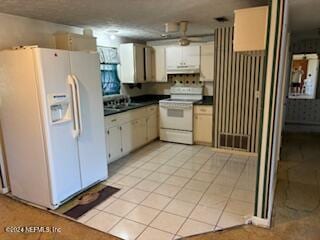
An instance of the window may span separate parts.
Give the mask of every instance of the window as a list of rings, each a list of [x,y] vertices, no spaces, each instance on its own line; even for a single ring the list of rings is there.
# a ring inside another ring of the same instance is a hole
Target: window
[[[121,87],[120,81],[118,76],[118,72],[117,68],[119,63],[118,53],[116,48],[104,47],[98,47],[99,57],[100,55],[101,82],[103,91],[103,95],[107,95],[120,94],[120,85]]]

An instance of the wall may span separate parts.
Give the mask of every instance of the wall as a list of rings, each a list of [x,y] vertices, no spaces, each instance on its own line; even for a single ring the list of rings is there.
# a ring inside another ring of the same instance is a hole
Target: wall
[[[320,93],[320,75],[318,71],[318,78],[316,99],[287,99],[287,103],[285,121],[285,127],[284,131],[289,132],[320,132],[319,112],[317,107],[319,107]],[[312,32],[305,32],[301,33],[296,33],[292,35],[291,48],[290,50],[291,54],[295,54],[314,53],[320,54],[320,36],[315,34]]]
[[[65,31],[75,33],[82,34],[83,29],[82,28],[58,24],[53,23],[29,18],[23,17],[0,13],[0,20],[1,24],[0,33],[0,49],[5,49],[10,48],[14,46],[29,45],[38,45],[45,48],[55,48],[55,40],[52,34],[59,31]],[[97,45],[100,46],[118,47],[120,43],[125,42],[129,42],[131,39],[116,37],[113,41],[104,31],[94,30],[94,34],[97,39]]]

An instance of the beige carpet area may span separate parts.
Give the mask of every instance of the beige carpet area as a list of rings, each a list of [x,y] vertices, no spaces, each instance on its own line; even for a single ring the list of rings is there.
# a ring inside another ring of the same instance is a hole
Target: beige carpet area
[[[320,240],[320,210],[319,205],[320,197],[320,135],[293,134],[285,135],[284,142],[284,146],[282,152],[282,159],[279,164],[277,190],[274,211],[274,216],[271,229],[264,229],[255,227],[250,225],[228,229],[223,231],[213,233],[203,234],[187,238],[193,240],[197,239],[240,240],[280,239],[291,240],[295,239]],[[84,225],[39,209],[26,205],[2,195],[0,195],[0,239],[3,240],[37,239],[42,240],[46,239],[63,240],[82,240],[86,239],[93,240],[117,239],[117,238],[107,234],[90,228]],[[5,228],[9,226],[53,226],[61,229],[61,233],[9,233],[5,232]],[[152,240],[157,239],[156,236]]]

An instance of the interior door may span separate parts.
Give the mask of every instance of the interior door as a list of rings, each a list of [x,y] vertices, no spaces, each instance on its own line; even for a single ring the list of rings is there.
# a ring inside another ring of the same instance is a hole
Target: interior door
[[[69,52],[61,50],[43,49],[37,49],[35,50],[38,69],[39,83],[44,102],[42,103],[46,140],[48,160],[50,181],[52,189],[52,200],[53,204],[57,204],[68,197],[81,189],[81,183],[78,156],[78,145],[72,134],[73,128],[73,120],[72,116],[64,122],[54,122],[52,117],[50,103],[54,96],[67,96],[69,107],[71,107],[71,92],[70,87],[68,84],[68,76],[70,73]]]
[[[104,127],[104,115],[100,73],[99,57],[96,53],[74,52],[70,52],[70,57],[71,71],[75,79],[77,85],[79,100],[79,120],[81,128],[80,134],[78,138],[78,142],[80,166],[82,183],[82,187],[85,188],[94,183],[107,178],[107,164],[106,149]]]

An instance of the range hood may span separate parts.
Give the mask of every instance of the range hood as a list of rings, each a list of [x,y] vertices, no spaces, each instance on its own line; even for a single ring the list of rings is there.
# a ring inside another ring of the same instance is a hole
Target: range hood
[[[167,67],[167,74],[195,74],[200,73],[200,67],[198,66],[179,66],[179,65],[177,66]]]

